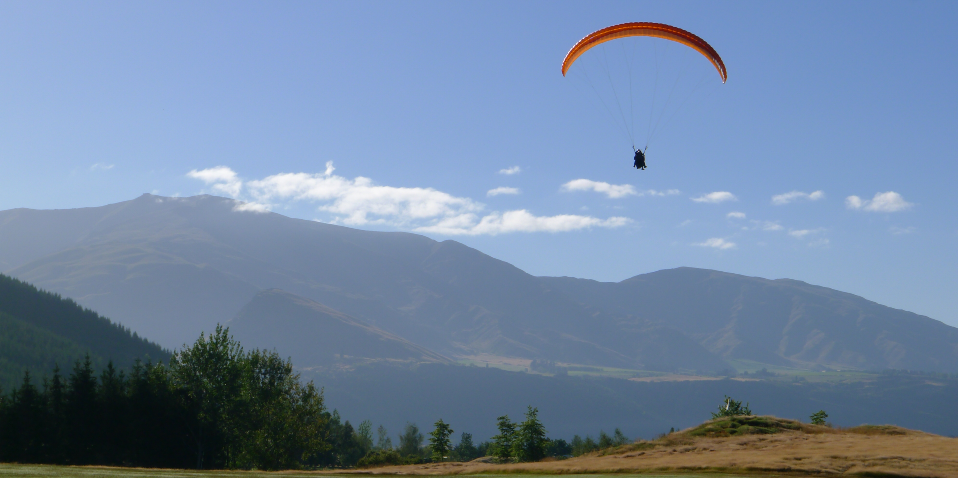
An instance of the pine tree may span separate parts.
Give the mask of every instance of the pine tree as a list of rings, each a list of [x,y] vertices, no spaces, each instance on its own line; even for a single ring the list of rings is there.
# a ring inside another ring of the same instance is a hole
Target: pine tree
[[[67,458],[70,464],[79,465],[94,464],[99,443],[100,429],[97,419],[97,382],[93,369],[91,358],[87,355],[82,364],[77,361],[69,378],[69,389],[67,393],[65,420],[67,445]]]

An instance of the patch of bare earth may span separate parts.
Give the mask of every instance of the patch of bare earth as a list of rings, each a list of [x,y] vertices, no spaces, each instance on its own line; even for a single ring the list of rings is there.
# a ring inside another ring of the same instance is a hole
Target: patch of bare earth
[[[759,420],[774,421],[773,426],[741,424],[729,426],[720,419],[652,441],[638,443],[571,459],[533,463],[503,464],[484,463],[479,460],[467,463],[443,463],[386,467],[354,471],[358,473],[428,475],[513,473],[554,474],[619,473],[689,473],[712,472],[744,474],[829,475],[932,477],[958,477],[958,439],[945,437],[888,426],[867,426],[841,430],[768,417],[754,417]]]

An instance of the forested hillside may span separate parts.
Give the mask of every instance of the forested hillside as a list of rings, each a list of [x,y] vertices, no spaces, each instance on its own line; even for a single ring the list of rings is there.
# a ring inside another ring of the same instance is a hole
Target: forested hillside
[[[27,283],[0,274],[0,386],[7,389],[19,382],[25,369],[38,379],[49,375],[56,364],[65,370],[71,368],[74,362],[89,354],[94,367],[99,370],[110,360],[125,367],[136,359],[157,361],[169,359],[169,352],[91,310],[83,308],[73,301],[39,289]]]

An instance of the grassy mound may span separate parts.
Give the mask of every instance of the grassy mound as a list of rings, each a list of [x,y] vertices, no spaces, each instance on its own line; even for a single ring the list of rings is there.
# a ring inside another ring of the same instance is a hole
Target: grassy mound
[[[915,431],[891,425],[862,425],[843,430],[849,433],[853,433],[865,435],[906,435]]]
[[[768,416],[736,416],[732,417],[724,417],[708,421],[691,429],[681,432],[684,435],[692,437],[726,437],[759,434],[774,434],[789,430],[795,431],[822,432],[818,430],[811,430],[811,428],[825,428],[811,426],[797,421]]]

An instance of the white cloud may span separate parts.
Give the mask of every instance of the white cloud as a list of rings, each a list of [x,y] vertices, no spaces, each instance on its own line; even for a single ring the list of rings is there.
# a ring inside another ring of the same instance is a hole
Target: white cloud
[[[737,197],[731,193],[726,191],[718,191],[710,193],[697,197],[691,199],[696,202],[711,203],[719,203],[729,201],[738,201]]]
[[[671,189],[660,191],[661,190],[648,189],[650,190],[641,191],[636,195],[643,196],[664,196],[677,195],[681,194],[681,191],[677,189]]]
[[[755,229],[760,229],[764,231],[779,231],[784,229],[784,227],[777,223],[779,222],[769,221],[751,220],[752,228]]]
[[[727,214],[727,218],[744,219],[746,216],[746,214],[742,212],[734,211]]]
[[[790,235],[797,238],[803,238],[806,236],[814,235],[825,231],[825,228],[819,228],[815,229],[791,230],[787,233]]]
[[[565,192],[582,191],[594,191],[606,195],[610,198],[619,198],[631,195],[638,195],[633,186],[627,184],[619,185],[613,185],[609,183],[589,180],[587,179],[577,179],[568,182],[562,185],[560,190]]]
[[[242,196],[246,202],[237,201],[234,210],[248,212],[267,212],[276,204],[302,201],[316,203],[318,208],[335,216],[334,221],[352,225],[380,224],[418,231],[454,235],[491,235],[514,232],[564,232],[594,227],[615,228],[630,223],[630,219],[619,217],[604,219],[578,215],[536,216],[525,210],[495,212],[479,215],[485,206],[469,198],[458,197],[430,188],[385,186],[375,184],[370,178],[360,177],[350,179],[335,175],[332,162],[328,162],[322,174],[300,173],[283,173],[245,182],[239,179],[236,173],[226,166],[190,171],[187,176],[202,181],[216,190],[225,192],[234,197]],[[512,188],[498,188],[497,194],[510,194],[520,192]]]
[[[825,197],[824,191],[818,190],[811,193],[807,193],[799,191],[792,191],[787,193],[776,195],[772,197],[772,203],[775,205],[784,205],[799,200],[804,200],[815,201]]]
[[[514,175],[519,173],[523,170],[518,166],[514,166],[509,168],[501,169],[497,172],[500,174],[507,175]]]
[[[109,164],[99,162],[92,165],[88,168],[92,171],[101,170],[109,170],[115,167],[115,165],[113,164]]]
[[[593,217],[574,215],[536,216],[525,210],[516,210],[503,213],[494,212],[478,220],[475,215],[469,214],[447,218],[434,225],[416,228],[415,231],[436,233],[450,235],[494,235],[515,232],[564,232],[594,227],[613,228],[624,226],[632,221],[628,218],[620,217],[613,217],[603,220]]]
[[[228,167],[224,166],[218,166],[216,167],[200,170],[192,170],[186,174],[188,177],[200,180],[209,185],[215,190],[222,192],[232,197],[238,197],[243,184],[234,171]]]
[[[686,219],[679,224],[678,227],[684,227],[689,225],[692,224],[693,221],[690,219]]]
[[[351,225],[382,224],[405,225],[421,220],[449,217],[481,210],[483,205],[468,198],[457,197],[431,188],[378,186],[368,178],[358,177],[352,180],[331,174],[281,173],[247,183],[248,189],[257,202],[267,204],[276,200],[309,201],[324,203],[318,209],[340,216],[343,222]]]
[[[897,235],[910,234],[915,232],[916,228],[912,226],[903,228],[901,227],[893,226],[888,229],[891,234]]]
[[[848,209],[861,210],[872,212],[896,212],[906,210],[912,207],[914,204],[906,202],[902,196],[896,192],[892,191],[881,193],[876,193],[874,197],[870,200],[864,200],[857,196],[850,196],[846,198],[846,206]]]
[[[709,247],[718,249],[723,250],[731,249],[736,247],[735,243],[727,241],[721,238],[711,238],[701,243],[694,243],[693,246]]]
[[[830,244],[830,240],[826,238],[822,238],[815,240],[808,243],[808,247],[826,247]]]
[[[518,188],[506,187],[499,187],[487,191],[486,195],[490,197],[504,194],[509,195],[516,195],[520,193],[520,191]]]
[[[233,211],[240,212],[265,213],[271,212],[268,206],[260,203],[252,202],[235,201]]]

